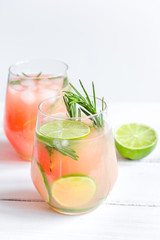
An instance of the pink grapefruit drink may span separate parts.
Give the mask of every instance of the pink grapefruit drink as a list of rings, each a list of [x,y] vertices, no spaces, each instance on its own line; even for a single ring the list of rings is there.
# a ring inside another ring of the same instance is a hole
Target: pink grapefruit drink
[[[105,102],[103,102],[103,111],[97,112],[97,114],[87,116],[83,114],[74,118],[70,118],[64,106],[62,110],[57,108],[56,106],[61,97],[57,97],[56,102],[53,98],[46,100],[40,104],[37,122],[36,136],[34,145],[33,158],[31,168],[31,174],[33,182],[38,191],[42,197],[49,205],[52,209],[60,213],[72,215],[80,214],[88,212],[95,208],[106,198],[115,182],[117,174],[117,167],[116,156],[114,146],[114,142],[110,125],[109,126]],[[54,111],[48,111],[53,104],[51,103],[54,102]],[[97,105],[102,104],[101,100],[97,98]]]
[[[4,125],[5,132],[8,139],[11,144],[17,152],[23,159],[27,160],[31,160],[32,156],[34,137],[38,108],[38,104],[43,100],[50,97],[58,95],[63,90],[61,89],[67,88],[68,82],[67,77],[65,71],[66,66],[64,65],[64,72],[59,75],[55,72],[57,74],[49,74],[40,72],[36,74],[30,74],[29,71],[32,73],[33,71],[32,69],[37,63],[33,62],[34,63],[23,63],[15,65],[10,68],[9,80],[8,85],[6,97],[6,103]],[[28,69],[30,64],[31,64],[32,68]],[[39,70],[38,66],[35,71]],[[52,62],[53,67],[55,62]],[[40,66],[42,70],[43,66]],[[62,66],[63,64],[59,62]],[[44,69],[47,70],[49,71],[49,69]],[[54,66],[53,69],[54,72]],[[26,73],[23,72],[26,71]]]

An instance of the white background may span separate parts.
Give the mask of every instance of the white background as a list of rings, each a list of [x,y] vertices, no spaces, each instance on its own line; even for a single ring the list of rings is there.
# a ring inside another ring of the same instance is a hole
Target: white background
[[[108,102],[139,101],[160,101],[160,6],[160,0],[57,0],[0,0],[0,100],[4,100],[6,88],[8,66],[17,61],[35,58],[51,58],[63,60],[70,66],[69,72],[70,80],[76,84],[79,78],[86,84],[89,90],[92,80],[96,83],[97,95],[102,96],[103,94]]]

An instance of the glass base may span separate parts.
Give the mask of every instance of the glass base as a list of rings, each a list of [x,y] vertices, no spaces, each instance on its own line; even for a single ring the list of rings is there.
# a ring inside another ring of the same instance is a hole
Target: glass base
[[[22,154],[24,153],[17,152],[21,159],[23,159],[25,161],[31,161],[32,159],[32,155]]]
[[[72,210],[74,211],[70,210],[66,210],[66,211],[62,209],[58,208],[55,207],[50,204],[49,205],[52,209],[54,211],[61,214],[71,216],[75,216],[89,213],[90,212],[97,208],[97,206],[95,207],[90,208],[86,209],[78,210],[80,211]]]

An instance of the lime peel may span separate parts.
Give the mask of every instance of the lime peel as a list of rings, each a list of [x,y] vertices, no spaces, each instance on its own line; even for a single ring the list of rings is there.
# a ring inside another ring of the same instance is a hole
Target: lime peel
[[[49,183],[46,175],[43,169],[39,163],[38,163],[33,159],[32,165],[33,177],[33,181],[38,191],[43,198],[46,202],[50,202],[51,201],[51,197]]]

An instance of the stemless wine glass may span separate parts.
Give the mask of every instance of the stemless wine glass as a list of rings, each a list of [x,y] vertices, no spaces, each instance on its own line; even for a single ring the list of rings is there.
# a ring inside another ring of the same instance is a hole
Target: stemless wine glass
[[[106,198],[115,182],[117,174],[117,163],[111,127],[108,120],[107,105],[98,98],[97,99],[97,108],[99,109],[103,106],[103,111],[99,110],[97,114],[88,116],[84,115],[80,117],[72,118],[68,117],[66,108],[62,96],[58,96],[44,100],[39,106],[33,154],[33,158],[31,166],[31,172],[32,180],[39,193],[52,209],[60,213],[71,215],[75,215],[88,212],[95,208]]]
[[[14,148],[21,157],[26,160],[31,160],[32,156],[34,137],[35,128],[38,109],[38,104],[43,100],[47,98],[52,96],[59,95],[61,91],[65,89],[69,86],[68,82],[67,73],[68,66],[64,63],[56,60],[33,60],[31,61],[26,61],[17,63],[13,65],[9,68],[8,86],[7,88],[6,101],[5,112],[4,127],[5,133],[9,141]]]

